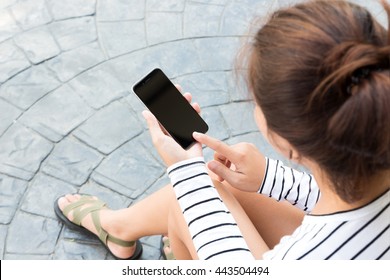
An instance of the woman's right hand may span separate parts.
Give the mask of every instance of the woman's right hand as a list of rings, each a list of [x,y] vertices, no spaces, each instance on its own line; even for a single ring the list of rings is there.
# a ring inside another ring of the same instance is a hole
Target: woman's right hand
[[[253,144],[247,143],[240,143],[230,146],[221,141],[204,134],[195,132],[193,136],[197,141],[207,146],[215,151],[214,159],[207,164],[208,169],[216,174],[219,181],[227,181],[232,186],[240,190],[248,192],[257,192],[259,189],[264,177],[266,163],[265,158]]]

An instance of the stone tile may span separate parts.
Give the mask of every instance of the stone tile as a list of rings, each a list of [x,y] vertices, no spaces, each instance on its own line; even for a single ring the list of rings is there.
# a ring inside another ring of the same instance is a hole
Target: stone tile
[[[248,32],[250,21],[247,19],[251,19],[253,16],[253,10],[255,10],[254,5],[246,5],[240,2],[234,2],[229,3],[224,9],[223,16],[221,20],[220,27],[220,34],[224,36],[231,36],[235,35],[239,36]],[[268,3],[272,1],[267,0]]]
[[[203,156],[206,162],[208,162],[212,160],[213,160],[214,156],[214,151],[208,147],[204,147],[203,150]]]
[[[150,195],[159,190],[165,186],[169,184],[170,184],[170,180],[167,174],[165,172],[161,177],[157,179],[157,181],[152,184],[146,191],[143,195],[145,197]],[[139,198],[136,200],[141,200],[141,198]]]
[[[162,236],[160,235],[153,235],[151,236],[143,237],[141,240],[141,241],[144,245],[148,245],[153,248],[160,249],[161,239]]]
[[[200,72],[202,67],[198,58],[197,51],[191,39],[187,41],[171,42],[146,49],[144,53],[142,58],[144,62],[143,66],[144,65],[157,65],[161,67],[168,77],[172,78],[186,74]],[[151,69],[146,71],[153,70]]]
[[[20,178],[26,180],[30,180],[39,168],[42,161],[50,152],[52,150],[53,144],[30,130],[16,123],[6,131],[4,135],[0,139],[0,173],[7,174],[13,177]]]
[[[127,197],[119,194],[99,184],[92,180],[89,180],[88,182],[81,187],[79,193],[82,194],[86,194],[93,195],[97,197],[101,200],[105,202],[110,209],[121,209],[129,207],[129,205],[133,202]],[[68,234],[66,237],[69,238]]]
[[[143,244],[143,252],[141,258],[141,260],[159,260],[159,259],[161,255],[160,250],[158,247],[152,246],[150,244],[146,243],[147,244]],[[143,243],[144,238],[142,238],[141,241]],[[154,237],[149,237],[155,239],[156,237],[152,236]],[[155,241],[154,243],[156,243]]]
[[[387,29],[388,27],[388,20],[389,20],[387,16],[386,12],[382,11],[384,12],[379,13],[376,17],[376,18],[378,21],[383,27]]]
[[[183,22],[183,17],[181,13],[163,12],[149,12],[147,14],[146,21],[147,41],[149,45],[158,44],[164,42],[176,40],[182,38]],[[164,31],[169,30],[169,33]]]
[[[51,260],[52,258],[51,254],[26,254],[20,253],[22,254],[5,254],[5,255],[4,259],[7,260]]]
[[[226,123],[220,111],[218,107],[214,107],[210,108],[207,108],[202,110],[202,114],[201,114],[204,119],[209,126],[209,130],[207,134],[217,139],[222,140],[227,139],[229,136]]]
[[[165,169],[165,164],[158,153],[152,141],[150,133],[147,127],[147,130],[137,137],[136,139],[152,156],[160,165],[164,167],[164,171]],[[146,121],[142,121],[145,123],[146,123]]]
[[[195,43],[201,63],[203,71],[221,71],[232,70],[233,62],[238,52],[239,47],[240,43],[239,39],[235,37],[223,37],[217,38],[208,38],[196,39]]]
[[[1,17],[0,26],[0,42],[2,42],[10,38],[11,38],[21,31],[21,30],[16,23],[9,10],[5,10],[5,9],[0,11],[0,19]],[[0,7],[1,9],[1,5],[0,3]]]
[[[73,240],[60,240],[53,256],[53,259],[58,260],[101,260],[105,259],[108,252],[102,244],[86,243],[80,243]]]
[[[206,4],[202,4],[194,2],[188,2],[186,5],[183,17],[183,29],[184,37],[193,37],[212,36],[218,34],[219,30],[220,20],[225,7],[219,6]]]
[[[101,184],[115,191],[131,198],[135,198],[141,194],[166,171],[149,153],[138,141],[134,140],[122,146],[106,158],[92,174],[92,179]]]
[[[25,181],[3,175],[0,175],[0,206],[1,210],[0,215],[0,224],[9,224],[14,216],[16,212],[27,186],[27,182]]]
[[[52,19],[46,5],[45,0],[19,0],[16,4],[11,7],[12,12],[14,17],[19,25],[22,29],[26,30],[49,23]]]
[[[109,57],[114,57],[137,50],[141,49],[146,47],[146,43],[145,24],[143,21],[125,21],[121,22],[102,22],[98,23],[99,37],[99,41],[101,42],[103,50],[106,52]]]
[[[11,224],[8,231],[7,242],[7,253],[20,254],[52,254],[54,251],[56,242],[61,228],[60,225],[57,221],[51,219],[33,215],[22,212],[18,212]]]
[[[146,9],[147,11],[168,12],[183,12],[185,7],[185,0],[166,0],[162,1],[158,0],[149,0],[147,1],[146,2]]]
[[[233,136],[250,132],[257,131],[258,129],[254,119],[253,110],[254,110],[254,106],[252,102],[241,102],[237,103],[232,103],[225,105],[219,106],[223,117],[224,118],[230,132]]]
[[[136,20],[140,20],[144,18],[145,14],[145,2],[147,1],[129,0],[125,1],[121,0],[99,0],[97,7],[97,17],[98,21],[113,21]]]
[[[145,75],[153,69],[159,67],[172,79],[176,77],[193,73],[201,72],[202,70],[197,51],[194,45],[193,40],[185,40],[169,42],[152,46],[143,50],[139,50],[111,60],[109,62],[112,66],[115,72],[116,77],[125,85],[132,86]]]
[[[70,138],[67,138],[57,144],[52,152],[43,164],[41,170],[45,173],[75,185],[81,185],[86,182],[95,167],[99,164],[103,157],[96,151]]]
[[[23,109],[27,109],[46,94],[58,87],[59,87],[60,83],[56,76],[43,64],[38,65],[30,67],[30,68],[20,73],[16,76],[9,80],[0,87],[0,96],[16,106]]]
[[[90,232],[71,229],[64,225],[63,228],[62,235],[58,238],[66,240],[71,240],[80,243],[90,243],[92,244],[99,245],[99,241],[100,242],[96,236]]]
[[[0,44],[0,54],[1,52],[0,61],[0,83],[4,82],[18,73],[29,67],[30,67],[30,63],[25,56],[22,51],[17,48],[10,40],[7,41]]]
[[[105,60],[104,54],[102,52],[98,44],[94,42],[90,44],[84,45],[78,48],[62,53],[56,57],[47,62],[47,66],[56,73],[59,79],[63,82],[65,82],[73,78],[82,72],[100,63]]]
[[[96,0],[82,0],[84,1],[76,0],[68,0],[64,1],[52,0],[46,0],[49,8],[55,20],[60,20],[70,18],[74,18],[86,16],[95,14]]]
[[[0,9],[8,7],[16,3],[19,0],[2,0],[0,3]]]
[[[129,94],[124,98],[124,102],[125,102],[136,112],[136,116],[141,120],[140,123],[146,130],[148,128],[147,125],[142,116],[142,112],[143,110],[147,110],[146,106],[140,100],[135,94],[135,93],[132,92]]]
[[[227,71],[226,73],[228,84],[228,90],[230,97],[230,101],[234,102],[241,101],[250,101],[253,99],[247,85],[245,76],[247,75],[246,72],[238,70],[235,70],[231,71]]]
[[[32,63],[37,64],[43,61],[51,58],[58,55],[60,52],[60,50],[52,35],[46,26],[44,26],[27,31],[16,36],[14,39],[19,48],[23,50],[27,57]]]
[[[119,101],[115,101],[106,107],[102,109],[93,116],[77,129],[74,134],[77,138],[105,154],[109,154],[127,141],[134,137],[142,131],[142,128],[138,120],[131,111],[129,107]]]
[[[70,50],[94,41],[97,39],[97,34],[95,22],[93,16],[87,16],[87,17],[67,19],[68,20],[56,21],[49,25],[49,28],[55,38],[61,49],[65,51]],[[54,3],[67,3],[64,1],[57,1]]]
[[[388,23],[386,13],[381,4],[380,1],[372,1],[356,0],[352,0],[349,2],[351,2],[364,7],[369,10],[374,17],[387,29],[388,25]],[[389,1],[386,2],[389,3]]]
[[[0,260],[4,260],[5,259],[4,256],[6,243],[6,239],[8,228],[7,226],[1,225],[0,226]]]
[[[249,15],[248,19],[247,17],[248,23],[253,23],[251,22],[255,19],[261,19],[261,21],[263,21],[269,18],[272,14],[275,11],[280,8],[278,0],[238,0],[235,2],[240,2],[244,6],[250,7],[252,10],[252,15]],[[296,1],[305,2],[305,0],[284,0],[287,1],[291,1],[289,2]]]
[[[0,136],[4,133],[7,128],[10,127],[17,117],[22,113],[19,109],[8,103],[0,99],[0,113],[1,111],[0,120]]]
[[[92,114],[92,110],[69,86],[65,85],[46,96],[29,109],[20,119],[21,122],[37,131],[49,139],[53,141],[57,142],[88,118]]]
[[[278,3],[280,7],[287,7],[292,6],[296,4],[304,2],[301,0],[277,0]]]
[[[201,72],[176,78],[173,82],[180,84],[182,87],[184,92],[190,92],[193,97],[193,101],[199,103],[202,108],[210,106],[225,104],[229,102],[230,98],[228,92],[226,75],[225,72]]]
[[[62,195],[77,192],[76,187],[68,183],[59,180],[41,173],[37,174],[29,186],[25,197],[20,208],[24,211],[34,214],[51,218],[56,219],[53,207],[55,200]]]
[[[199,3],[203,4],[216,5],[224,5],[228,3],[230,1],[228,0],[189,0],[189,2]]]
[[[69,84],[74,90],[82,98],[92,107],[96,109],[99,109],[104,106],[113,101],[119,99],[128,94],[127,89],[123,85],[118,79],[115,74],[114,69],[110,65],[104,64],[101,66],[99,66],[92,69],[83,73],[72,80]]]

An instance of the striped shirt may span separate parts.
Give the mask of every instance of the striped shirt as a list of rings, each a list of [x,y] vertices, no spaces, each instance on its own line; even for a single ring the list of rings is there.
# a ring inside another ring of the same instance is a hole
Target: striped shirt
[[[369,204],[354,210],[324,215],[311,215],[310,212],[314,207],[320,196],[318,185],[312,175],[292,169],[283,165],[281,161],[273,160],[267,158],[265,176],[258,192],[280,201],[285,200],[306,212],[302,225],[298,227],[292,235],[283,237],[278,245],[263,255],[263,259],[390,259],[390,190]],[[254,259],[233,217],[222,201],[209,176],[203,158],[195,158],[180,162],[168,168],[168,173],[198,254],[199,259]]]

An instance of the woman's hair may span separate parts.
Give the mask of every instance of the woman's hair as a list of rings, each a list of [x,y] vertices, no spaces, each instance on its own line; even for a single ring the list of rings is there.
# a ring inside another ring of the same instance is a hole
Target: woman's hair
[[[390,35],[365,8],[345,1],[327,1],[322,0],[304,3],[275,12],[268,21],[256,34],[252,45],[248,68],[248,83],[256,101],[263,111],[269,130],[287,139],[300,154],[316,162],[326,173],[336,192],[344,201],[353,202],[362,198],[369,187],[365,184],[379,173],[390,169]],[[383,6],[390,18],[390,6],[383,1]]]

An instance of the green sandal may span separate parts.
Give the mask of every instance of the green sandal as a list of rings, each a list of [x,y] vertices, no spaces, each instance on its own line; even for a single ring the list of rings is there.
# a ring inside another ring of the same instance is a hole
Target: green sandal
[[[166,248],[170,247],[170,241],[168,237],[165,241],[163,235],[161,238],[161,244],[160,249],[162,258],[165,260],[176,260],[176,256],[175,258],[173,251],[171,249],[171,252],[167,254],[165,251]]]
[[[121,259],[112,254],[107,245],[108,241],[112,242],[123,247],[131,247],[136,245],[136,249],[133,255],[126,260],[132,260],[139,259],[142,253],[143,248],[141,242],[137,241],[125,241],[110,235],[102,228],[98,211],[106,207],[106,203],[95,199],[91,196],[87,195],[82,195],[79,200],[66,206],[63,211],[59,208],[58,201],[61,197],[56,200],[54,204],[54,209],[55,213],[61,222],[70,228],[74,230],[85,232],[89,234],[93,234],[92,232],[85,228],[81,225],[81,221],[90,213],[94,225],[98,233],[98,237],[101,242],[105,245],[107,249],[114,258]],[[73,210],[73,221],[70,221],[66,216]],[[90,206],[80,210],[86,204],[90,204]]]

